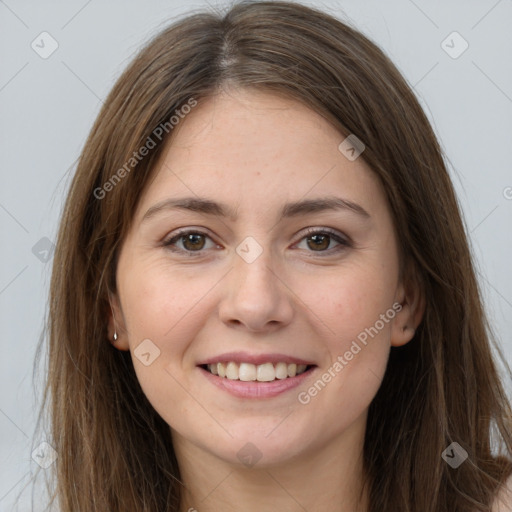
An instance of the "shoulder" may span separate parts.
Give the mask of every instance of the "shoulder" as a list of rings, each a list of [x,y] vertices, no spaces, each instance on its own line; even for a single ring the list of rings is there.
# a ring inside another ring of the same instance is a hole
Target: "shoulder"
[[[492,506],[491,512],[512,512],[512,474],[502,486],[498,493],[497,497]]]

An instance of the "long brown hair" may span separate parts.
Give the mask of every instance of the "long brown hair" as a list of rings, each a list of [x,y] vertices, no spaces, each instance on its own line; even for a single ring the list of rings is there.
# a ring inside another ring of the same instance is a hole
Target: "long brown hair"
[[[326,118],[342,135],[355,134],[366,146],[363,157],[384,184],[409,278],[416,275],[426,300],[426,312],[413,340],[401,348],[392,348],[386,375],[369,411],[364,448],[364,459],[370,512],[452,512],[487,511],[498,488],[511,471],[512,415],[492,350],[492,332],[485,317],[465,227],[438,141],[412,90],[386,55],[371,41],[349,25],[322,12],[297,3],[264,1],[233,4],[226,13],[209,10],[193,13],[173,23],[145,46],[117,81],[101,111],[86,142],[64,208],[53,264],[48,322],[48,378],[40,415],[47,406],[51,422],[51,443],[59,456],[53,465],[55,481],[50,504],[57,500],[62,512],[136,511],[140,512],[179,511],[181,487],[180,474],[167,425],[151,406],[138,383],[129,352],[118,351],[107,339],[108,294],[116,291],[116,256],[128,230],[141,193],[147,187],[165,145],[173,133],[169,126],[161,138],[154,136],[155,128],[169,122],[171,115],[192,99],[200,103],[216,94],[226,84],[283,94],[298,100]],[[468,458],[457,470],[449,466],[440,455],[454,441],[468,453]],[[135,152],[147,144],[150,136],[155,144],[145,157],[126,167]]]

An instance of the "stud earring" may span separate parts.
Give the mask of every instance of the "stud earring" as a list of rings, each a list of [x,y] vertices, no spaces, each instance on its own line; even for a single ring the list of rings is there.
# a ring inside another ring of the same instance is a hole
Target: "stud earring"
[[[114,325],[114,330],[113,339],[114,343],[116,340],[117,342],[118,336],[116,328],[116,324],[115,317],[111,302],[110,301],[110,296],[109,298],[109,303],[111,308]]]

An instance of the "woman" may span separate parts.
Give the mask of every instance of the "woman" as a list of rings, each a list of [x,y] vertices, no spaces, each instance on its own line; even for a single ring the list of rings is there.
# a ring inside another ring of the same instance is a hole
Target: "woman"
[[[306,510],[446,512],[512,510],[505,485],[512,471],[511,411],[497,369],[460,210],[435,135],[408,85],[382,51],[353,28],[316,10],[288,1],[235,4],[225,15],[198,12],[168,27],[143,49],[113,87],[84,147],[65,207],[54,260],[49,321],[49,377],[45,395],[51,406],[57,499],[61,511],[129,511]]]

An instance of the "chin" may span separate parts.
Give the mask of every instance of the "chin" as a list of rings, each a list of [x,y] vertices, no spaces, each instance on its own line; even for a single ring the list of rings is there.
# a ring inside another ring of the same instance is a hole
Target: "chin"
[[[222,442],[214,443],[208,447],[212,454],[230,464],[247,468],[256,468],[260,469],[269,468],[285,463],[304,452],[307,448],[306,439],[298,432],[290,432],[290,428],[285,426],[286,420],[279,426],[279,422],[262,422],[256,432],[254,426],[254,420],[248,425],[239,425],[234,431],[233,437],[224,437]]]

